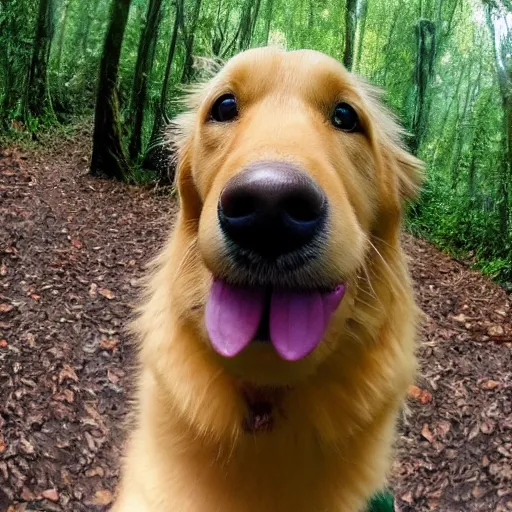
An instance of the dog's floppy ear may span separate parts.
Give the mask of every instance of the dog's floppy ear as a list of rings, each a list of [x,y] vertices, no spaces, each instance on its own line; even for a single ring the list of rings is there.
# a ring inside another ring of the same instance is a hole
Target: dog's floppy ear
[[[178,192],[178,196],[182,213],[186,221],[198,220],[201,212],[201,200],[194,182],[192,171],[192,158],[193,132],[195,120],[195,114],[191,112],[187,112],[178,116],[173,122],[171,141],[175,160],[174,165],[176,169],[174,180],[174,184]]]
[[[174,178],[174,185],[177,189],[180,204],[180,208],[185,220],[190,221],[198,220],[201,212],[202,204],[193,176],[193,155],[194,133],[196,125],[197,113],[200,104],[199,91],[195,90],[186,95],[182,103],[186,110],[174,118],[170,125],[168,132],[168,139],[174,158],[173,164],[176,170]]]
[[[414,156],[404,148],[400,142],[394,140],[391,152],[397,175],[399,192],[402,199],[409,200],[415,199],[418,195],[422,184],[424,180],[424,176],[423,171],[424,167],[423,162]]]
[[[195,136],[201,105],[211,86],[212,80],[198,82],[192,86],[188,86],[185,93],[179,102],[184,111],[172,121],[168,134],[168,138],[175,159],[174,164],[176,171],[174,178],[174,184],[178,191],[181,213],[186,221],[198,221],[202,210],[202,201],[195,182],[193,168]],[[213,61],[204,74],[206,79],[211,79],[213,74],[218,71],[219,65]]]
[[[388,167],[396,177],[398,192],[402,200],[411,200],[417,197],[424,179],[423,168],[423,162],[418,159],[407,150],[403,141],[405,133],[394,116],[381,102],[381,91],[363,82],[362,87],[372,120],[371,137],[375,153],[381,164]]]

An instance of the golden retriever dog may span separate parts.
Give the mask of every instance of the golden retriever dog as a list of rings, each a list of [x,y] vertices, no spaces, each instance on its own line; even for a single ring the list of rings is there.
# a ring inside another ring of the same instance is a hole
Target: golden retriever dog
[[[378,101],[376,92],[333,59],[316,51],[284,51],[273,47],[246,51],[229,60],[219,73],[190,96],[186,112],[177,119],[177,181],[180,209],[170,240],[154,263],[147,285],[147,295],[134,327],[140,344],[138,381],[134,423],[131,430],[114,512],[363,512],[370,497],[386,485],[396,422],[415,371],[415,340],[418,317],[400,241],[403,201],[414,195],[420,182],[420,163],[400,145],[400,129]]]

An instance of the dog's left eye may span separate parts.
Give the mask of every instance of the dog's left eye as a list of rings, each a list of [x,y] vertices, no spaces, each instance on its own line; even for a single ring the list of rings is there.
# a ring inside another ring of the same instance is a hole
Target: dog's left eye
[[[213,105],[212,109],[210,114],[212,119],[218,122],[226,122],[230,121],[234,119],[238,116],[238,108],[236,99],[234,95],[230,94],[224,94],[217,99]]]
[[[334,110],[332,118],[332,124],[337,128],[347,132],[357,132],[361,130],[359,118],[356,112],[352,106],[346,103],[342,102],[337,105]]]

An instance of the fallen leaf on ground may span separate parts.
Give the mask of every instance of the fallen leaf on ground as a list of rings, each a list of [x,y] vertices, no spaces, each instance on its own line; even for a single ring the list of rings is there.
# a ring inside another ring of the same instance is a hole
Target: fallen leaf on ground
[[[482,433],[488,435],[492,433],[495,429],[496,423],[490,420],[488,420],[483,422],[480,426],[480,429]]]
[[[422,389],[415,385],[411,385],[408,390],[408,394],[409,398],[413,399],[419,402],[424,405],[429,404],[432,400],[432,394],[426,390]]]
[[[113,497],[112,493],[108,490],[106,489],[102,489],[104,490],[100,490],[96,491],[94,498],[92,501],[94,505],[104,506],[108,505],[113,502]]]
[[[434,440],[434,436],[431,431],[428,425],[429,424],[424,424],[424,425],[421,432],[422,436],[430,443],[432,443]]]
[[[97,296],[97,292],[98,288],[97,284],[93,283],[91,283],[89,290],[89,296],[93,298]]]
[[[114,372],[109,368],[107,370],[107,377],[110,382],[115,385],[116,385],[119,383],[120,377]]]
[[[498,387],[499,385],[500,384],[496,381],[492,380],[485,380],[487,381],[483,381],[480,385],[481,388],[485,390],[492,390]]]
[[[99,294],[110,300],[111,300],[114,298],[114,294],[111,290],[103,288],[99,288],[98,290]]]
[[[13,310],[13,306],[7,303],[0,303],[0,313],[7,313]]]
[[[452,317],[454,321],[461,323],[465,323],[469,320],[471,319],[467,317],[467,316],[462,313],[460,314]]]
[[[68,365],[64,365],[63,369],[59,372],[58,382],[61,384],[67,379],[68,379],[78,383],[79,379],[76,373],[72,367]]]
[[[120,343],[119,339],[115,338],[105,338],[101,339],[99,344],[102,349],[110,351],[114,350],[119,344]]]
[[[34,447],[27,439],[22,437],[20,440],[20,447],[22,452],[29,455],[34,453],[35,451]]]
[[[448,434],[451,429],[451,425],[450,422],[445,420],[441,420],[436,424],[435,429],[436,436],[443,438]]]
[[[74,394],[72,390],[66,389],[60,393],[56,393],[52,398],[57,401],[65,401],[71,404],[72,403],[74,402]]]
[[[41,494],[42,497],[49,500],[53,502],[58,502],[59,500],[59,495],[57,490],[55,489],[48,489],[44,491]]]
[[[102,467],[97,466],[86,471],[86,476],[90,478],[96,476],[103,477],[104,475],[104,471]]]
[[[489,327],[488,327],[487,331],[488,335],[493,336],[500,336],[504,334],[504,329],[501,325],[497,324],[498,325],[493,325]]]
[[[26,487],[23,487],[23,489],[21,493],[21,496],[22,500],[27,501],[33,501],[37,499],[37,497],[31,490]]]

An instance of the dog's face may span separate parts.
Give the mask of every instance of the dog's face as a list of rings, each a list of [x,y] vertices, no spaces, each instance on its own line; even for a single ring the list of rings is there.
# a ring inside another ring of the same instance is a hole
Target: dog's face
[[[342,343],[342,336],[357,294],[357,280],[369,256],[373,236],[393,244],[398,232],[403,195],[412,195],[417,179],[417,162],[398,145],[398,129],[372,96],[371,91],[333,59],[314,51],[285,52],[269,48],[248,51],[235,57],[198,93],[191,111],[182,117],[178,175],[182,219],[197,238],[197,260],[212,279],[201,293],[201,318],[204,341],[212,346],[221,364],[242,378],[269,384],[286,384],[309,374]]]

